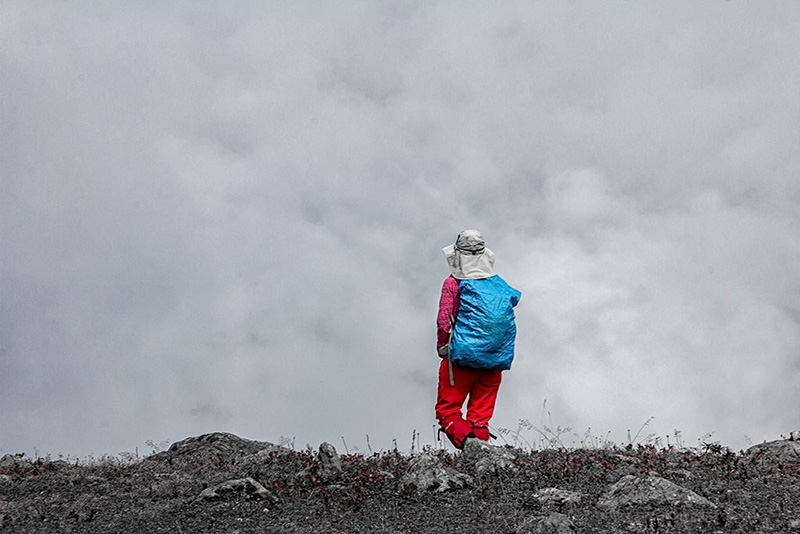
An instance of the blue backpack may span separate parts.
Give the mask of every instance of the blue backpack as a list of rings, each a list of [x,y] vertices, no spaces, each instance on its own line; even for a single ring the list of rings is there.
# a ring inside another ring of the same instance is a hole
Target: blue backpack
[[[459,310],[454,324],[450,346],[449,358],[453,363],[466,367],[494,370],[506,370],[510,369],[514,354],[514,347],[516,332],[515,317],[513,309],[519,301],[521,292],[511,287],[498,275],[483,279],[468,279],[459,281]]]

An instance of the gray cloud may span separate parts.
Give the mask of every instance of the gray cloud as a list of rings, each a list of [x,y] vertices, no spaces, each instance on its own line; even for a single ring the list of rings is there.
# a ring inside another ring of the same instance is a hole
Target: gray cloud
[[[5,2],[0,9],[0,276],[0,449],[75,454],[116,451],[220,429],[267,441],[294,436],[300,445],[345,437],[351,445],[386,448],[432,428],[436,364],[433,324],[440,283],[448,271],[439,250],[465,227],[481,227],[498,256],[498,271],[525,294],[519,312],[518,358],[502,389],[494,426],[516,428],[518,418],[539,421],[544,401],[555,423],[621,440],[655,415],[647,430],[663,436],[679,428],[688,442],[708,432],[734,447],[795,429],[799,370],[798,279],[798,105],[795,93],[799,3],[783,1],[768,9],[750,2],[684,3],[666,7],[577,3],[464,7],[453,3],[379,3],[357,7],[242,3],[235,6],[110,6]]]

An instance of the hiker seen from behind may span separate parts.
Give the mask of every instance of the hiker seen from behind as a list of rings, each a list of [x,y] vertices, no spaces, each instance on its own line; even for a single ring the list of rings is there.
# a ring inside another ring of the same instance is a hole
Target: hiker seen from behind
[[[465,230],[458,235],[455,243],[442,248],[451,272],[443,283],[437,318],[437,352],[441,359],[435,413],[442,430],[456,448],[461,449],[467,437],[488,441],[490,437],[489,423],[494,411],[503,371],[510,369],[513,358],[516,329],[514,310],[521,296],[521,292],[508,285],[494,270],[494,253],[486,247],[481,231]],[[466,416],[462,410],[466,401]]]

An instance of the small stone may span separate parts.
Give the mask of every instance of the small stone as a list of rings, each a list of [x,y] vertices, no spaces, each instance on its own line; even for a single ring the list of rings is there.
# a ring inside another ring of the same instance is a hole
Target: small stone
[[[320,470],[320,475],[322,479],[328,479],[333,478],[342,472],[341,461],[339,456],[335,448],[331,443],[324,442],[319,446],[318,457],[321,463]]]
[[[199,496],[200,499],[207,500],[220,500],[231,497],[245,496],[250,499],[257,500],[270,500],[274,501],[277,499],[257,481],[249,477],[247,478],[230,480],[216,486],[203,490]]]
[[[30,468],[32,465],[30,461],[26,459],[22,453],[17,454],[7,454],[0,458],[0,469],[11,471]]]
[[[571,534],[575,531],[572,521],[565,515],[558,513],[553,513],[545,517],[535,517],[525,520],[514,529],[515,534]]]
[[[577,504],[581,502],[583,495],[579,493],[555,488],[546,488],[536,492],[533,497],[543,504],[555,504],[559,505],[572,504]]]

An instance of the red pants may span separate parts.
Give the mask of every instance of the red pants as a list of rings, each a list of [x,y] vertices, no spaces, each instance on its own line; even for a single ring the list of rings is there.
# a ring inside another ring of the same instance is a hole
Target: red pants
[[[436,416],[444,432],[456,448],[462,448],[465,438],[474,436],[487,442],[489,438],[488,422],[492,417],[502,376],[502,370],[486,370],[463,367],[453,364],[452,368],[453,372],[454,386],[450,386],[450,376],[447,359],[443,359],[440,363],[437,401],[435,408]],[[466,419],[462,416],[462,408],[468,397]]]

